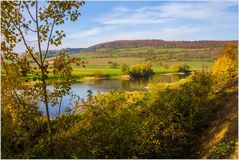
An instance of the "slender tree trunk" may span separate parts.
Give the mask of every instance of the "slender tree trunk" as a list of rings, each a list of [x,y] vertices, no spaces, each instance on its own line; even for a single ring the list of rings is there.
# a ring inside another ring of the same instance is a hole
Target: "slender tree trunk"
[[[45,76],[43,69],[44,68],[41,68],[42,76],[42,84],[43,88],[44,100],[45,106],[47,117],[47,122],[48,134],[51,140],[51,132],[50,119],[49,108],[48,103],[47,90]]]
[[[58,110],[58,121],[57,134],[59,131],[60,126],[60,122],[61,108],[63,96],[61,96]]]
[[[58,111],[58,117],[60,117],[61,113],[60,114],[61,110],[61,106],[63,97],[63,95],[60,100]]]
[[[44,100],[46,110],[47,118],[48,131],[48,135],[51,142],[51,133],[50,118],[48,102],[47,91],[46,83],[46,79],[44,71],[45,68],[44,63],[42,55],[43,57],[43,55],[41,47],[40,37],[39,32],[38,15],[38,1],[36,1],[36,20],[37,36],[39,52],[40,62],[40,67],[42,76],[42,80],[41,78],[43,88]]]

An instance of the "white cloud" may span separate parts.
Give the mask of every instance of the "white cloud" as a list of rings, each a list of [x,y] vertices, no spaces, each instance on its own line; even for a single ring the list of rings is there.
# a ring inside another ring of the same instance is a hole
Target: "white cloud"
[[[173,40],[229,40],[238,36],[234,34],[237,27],[237,11],[231,11],[231,7],[237,6],[236,1],[219,1],[221,2],[210,1],[190,2],[192,1],[184,2],[179,2],[160,3],[159,5],[151,6],[146,6],[132,9],[127,7],[116,7],[110,12],[95,19],[95,20],[101,24],[102,28],[93,28],[75,33],[69,36],[69,37],[75,41],[66,41],[62,46],[69,47],[88,47],[95,44],[105,42],[116,40],[154,39]]]
[[[150,12],[140,11],[140,9],[133,10],[128,8],[118,7],[120,8],[115,8],[113,12],[103,16],[95,20],[98,22],[109,25],[122,24],[128,24],[126,25],[135,24],[150,24],[163,23],[168,21],[172,18],[164,17],[163,17],[158,13],[154,12]]]
[[[107,36],[101,37],[95,37],[95,40],[102,41],[122,40],[126,40],[145,39],[155,39],[174,40],[181,40],[185,39],[185,35],[187,35],[187,37],[190,37],[190,35],[199,34],[205,31],[207,29],[205,28],[199,27],[195,28],[189,27],[178,27],[174,28],[166,28],[157,30],[145,31],[131,31],[119,33],[116,32]]]
[[[92,28],[88,30],[81,31],[68,35],[67,37],[71,39],[77,39],[84,38],[97,35],[98,34],[103,31],[99,28],[97,26],[96,28]]]
[[[133,9],[128,8],[124,7],[118,7],[114,8],[111,12],[101,17],[96,19],[96,21],[102,24],[113,25],[131,25],[155,24],[162,23],[171,22],[174,20],[186,19],[197,20],[202,20],[213,21],[215,20],[222,21],[221,17],[233,18],[237,18],[232,13],[225,10],[236,4],[235,2],[226,1],[222,2],[210,1],[206,1],[204,2],[175,2],[163,3],[157,6],[149,6]]]

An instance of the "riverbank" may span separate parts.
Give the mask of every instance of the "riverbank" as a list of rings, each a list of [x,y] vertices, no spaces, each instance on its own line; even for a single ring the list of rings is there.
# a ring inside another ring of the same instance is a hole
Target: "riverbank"
[[[168,88],[173,89],[173,88],[177,88],[181,85],[186,83],[192,80],[192,75],[189,75],[188,77],[181,79],[175,82],[167,83],[157,82],[159,83],[148,83],[148,84],[145,88],[150,90],[153,89],[160,89],[160,90]]]
[[[95,73],[95,74],[84,72],[77,70],[72,71],[72,73],[71,78],[72,82],[81,82],[94,81],[110,79],[115,79],[130,80],[130,79],[129,75],[122,75],[121,71],[118,69],[109,69],[109,71],[106,69],[103,70]],[[155,73],[156,74],[168,75],[173,74],[186,74],[182,72],[175,72],[171,69],[153,68],[153,70]],[[49,75],[48,73],[47,82],[49,83],[58,79],[54,74],[50,73]],[[34,77],[34,75],[29,75],[28,77],[31,79],[35,78]],[[194,69],[190,71],[194,71],[196,69]]]

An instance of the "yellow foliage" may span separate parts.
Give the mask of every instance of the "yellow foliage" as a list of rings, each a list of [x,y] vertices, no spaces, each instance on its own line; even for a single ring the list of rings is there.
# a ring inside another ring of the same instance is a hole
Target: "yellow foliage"
[[[214,75],[218,81],[227,82],[237,77],[238,77],[238,64],[237,59],[232,59],[229,54],[230,53],[226,53],[219,57],[215,62],[212,67],[212,75]]]

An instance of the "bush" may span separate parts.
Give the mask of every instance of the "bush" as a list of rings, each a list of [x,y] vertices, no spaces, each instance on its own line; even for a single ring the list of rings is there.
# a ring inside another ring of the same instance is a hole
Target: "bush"
[[[129,73],[129,75],[133,78],[147,78],[153,75],[154,74],[155,74],[152,69],[151,70],[152,64],[149,62],[145,62],[147,63],[139,64],[138,64],[132,67]]]
[[[154,103],[150,106],[148,110],[147,117],[145,117],[145,126],[140,128],[144,128],[142,132],[144,133],[142,139],[145,139],[146,142],[143,143],[144,152],[146,152],[143,158],[186,158],[190,149],[195,142],[198,133],[200,133],[207,123],[209,116],[207,113],[208,109],[213,104],[213,100],[210,98],[211,86],[212,86],[210,74],[206,73],[199,73],[194,75],[191,82],[186,83],[182,85],[177,89],[167,89],[159,91]],[[145,148],[149,148],[148,152]]]
[[[116,68],[120,65],[116,62],[109,61],[108,64],[112,65],[109,67],[114,68]]]
[[[125,75],[129,74],[130,70],[130,67],[128,65],[124,64],[121,66],[121,71],[123,75]]]
[[[124,159],[129,158],[188,158],[191,153],[189,151],[196,143],[200,133],[207,125],[210,114],[210,109],[216,105],[215,96],[212,96],[212,89],[213,83],[211,75],[206,72],[196,72],[192,77],[192,81],[188,81],[174,89],[167,88],[159,91],[149,92],[126,92],[112,91],[107,94],[99,94],[93,97],[91,91],[87,100],[80,103],[87,109],[80,114],[72,115],[63,115],[51,121],[52,131],[52,144],[50,146],[47,140],[46,121],[43,116],[39,115],[38,129],[34,130],[34,123],[30,133],[25,121],[16,121],[21,123],[13,123],[10,113],[4,110],[2,112],[2,135],[3,139],[2,144],[2,154],[4,158],[59,158],[63,159],[76,158],[120,158]],[[218,153],[216,149],[215,153]]]
[[[181,67],[181,71],[185,73],[190,71],[190,66],[188,64],[184,63]]]
[[[216,146],[212,149],[211,154],[212,155],[208,158],[215,159],[231,159],[230,155],[233,153],[238,146],[238,144],[237,146],[238,140],[233,140],[227,139],[221,142]]]
[[[98,70],[94,72],[94,76],[97,78],[101,78],[104,77],[102,72]]]
[[[88,110],[84,114],[84,119],[80,121],[74,125],[67,131],[66,135],[70,135],[67,137],[63,137],[64,140],[67,140],[67,144],[64,145],[64,148],[70,148],[68,153],[65,154],[69,155],[69,153],[75,156],[64,157],[67,158],[132,158],[136,155],[137,151],[137,147],[138,139],[140,132],[140,126],[143,121],[140,115],[141,109],[145,104],[144,102],[146,101],[142,94],[136,94],[121,92],[112,91],[106,95],[102,94],[90,99],[83,104],[88,106]],[[71,143],[69,145],[69,138]]]
[[[172,67],[173,71],[176,72],[180,72],[181,69],[179,64],[173,64]]]
[[[172,68],[174,72],[184,72],[185,73],[190,72],[190,66],[188,64],[184,63],[183,65],[175,64],[172,65]]]

